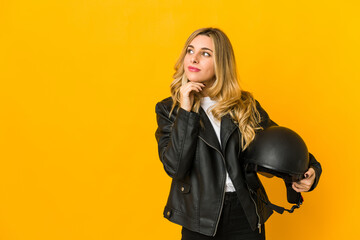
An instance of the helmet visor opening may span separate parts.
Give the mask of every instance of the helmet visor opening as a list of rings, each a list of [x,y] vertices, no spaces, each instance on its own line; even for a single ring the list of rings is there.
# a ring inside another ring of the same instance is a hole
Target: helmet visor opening
[[[282,172],[280,172],[270,169],[261,166],[257,166],[257,172],[266,177],[270,178],[274,176],[284,179],[285,182],[296,182],[304,178],[304,176],[303,175],[295,174],[290,174]]]

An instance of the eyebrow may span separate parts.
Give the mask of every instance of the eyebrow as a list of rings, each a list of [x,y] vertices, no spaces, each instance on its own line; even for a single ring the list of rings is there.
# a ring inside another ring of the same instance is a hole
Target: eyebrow
[[[210,49],[205,47],[200,49],[206,50],[210,50],[208,51],[214,52]],[[188,47],[194,48],[194,46],[190,45]]]

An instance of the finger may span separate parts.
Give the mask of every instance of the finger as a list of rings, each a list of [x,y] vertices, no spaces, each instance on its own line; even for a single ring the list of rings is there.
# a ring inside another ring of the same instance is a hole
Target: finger
[[[294,186],[298,188],[298,189],[302,189],[306,188],[307,185],[296,183],[298,182],[294,182],[293,185]]]
[[[302,180],[296,183],[298,184],[309,189],[310,189],[313,184],[315,180],[315,178],[313,174],[310,178],[307,178]]]
[[[182,94],[185,96],[189,96],[190,92],[192,91],[196,91],[198,92],[202,90],[201,87],[193,86],[195,85],[188,85],[190,86],[186,86],[183,91]]]
[[[301,183],[302,184],[298,183],[295,182],[293,185],[299,190],[303,191],[307,191],[311,188],[311,184],[309,182]]]
[[[202,88],[199,86],[192,86],[189,88],[189,92],[193,91],[197,91],[198,92],[202,91]]]
[[[181,86],[184,87],[186,89],[194,87],[198,87],[203,88],[206,86],[202,83],[190,82],[186,83],[188,84]]]
[[[196,83],[188,82],[187,86],[186,84],[185,87],[186,89],[191,88],[195,88],[193,87],[200,88],[205,87],[204,84],[200,83]]]
[[[293,182],[292,187],[296,192],[303,192],[308,190],[308,189],[299,185],[295,183],[294,184]]]
[[[197,92],[202,91],[203,87],[199,85],[190,85],[189,84],[188,89],[190,89],[190,91],[197,90],[199,91]]]
[[[310,188],[310,187],[312,184],[312,182],[307,180],[301,180],[303,181],[295,182],[294,181],[294,185],[298,187],[299,188]]]
[[[192,82],[192,84],[204,87],[207,86],[203,83],[197,82]]]
[[[299,184],[297,185],[308,187],[312,185],[313,184],[313,180],[311,179],[304,179],[296,183]]]
[[[309,178],[312,177],[315,173],[315,172],[313,168],[309,168],[305,174],[304,173],[305,178]]]
[[[202,91],[202,90],[205,86],[205,84],[203,83],[192,82],[188,82],[180,88],[180,91],[182,91],[182,93],[187,95],[192,91],[198,91],[196,92]],[[197,90],[194,89],[196,88]]]
[[[300,190],[293,182],[292,187],[296,192],[301,192],[301,188]]]
[[[312,176],[308,176],[308,177],[297,182],[298,183],[302,185],[311,186],[312,186],[313,182],[314,184],[315,179],[315,175],[310,175]]]
[[[206,87],[204,86],[206,86],[205,83],[197,82],[192,82],[190,81],[186,83],[189,85],[198,85]]]
[[[294,185],[299,189],[300,189],[304,191],[308,191],[310,189],[311,185]]]

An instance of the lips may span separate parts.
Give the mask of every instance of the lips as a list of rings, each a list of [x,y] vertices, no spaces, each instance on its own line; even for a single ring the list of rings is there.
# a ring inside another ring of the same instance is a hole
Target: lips
[[[195,67],[190,66],[188,67],[189,71],[194,72],[198,72],[201,70]]]

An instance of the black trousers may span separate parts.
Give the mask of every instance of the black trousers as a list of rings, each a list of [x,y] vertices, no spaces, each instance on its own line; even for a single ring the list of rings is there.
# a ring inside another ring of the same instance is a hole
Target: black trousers
[[[235,192],[226,192],[224,204],[221,215],[216,234],[214,237],[205,235],[195,232],[191,231],[186,228],[182,227],[182,240],[247,240],[265,240],[265,229],[263,224],[261,228],[261,233],[259,233],[259,230],[252,231],[244,212],[240,202]]]

